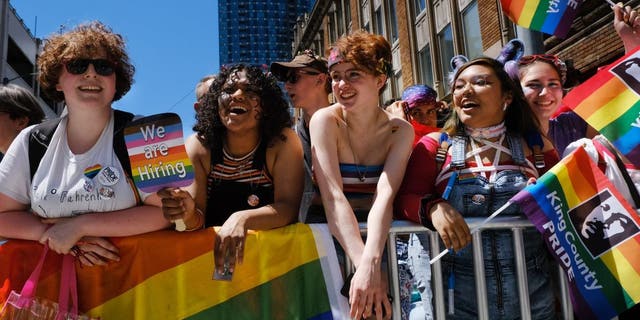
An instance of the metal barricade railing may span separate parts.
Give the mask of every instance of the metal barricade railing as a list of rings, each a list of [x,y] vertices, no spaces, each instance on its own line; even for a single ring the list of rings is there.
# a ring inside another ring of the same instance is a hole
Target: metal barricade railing
[[[523,242],[523,229],[533,227],[530,221],[523,217],[497,217],[480,227],[485,218],[469,218],[465,220],[471,229],[479,227],[479,231],[472,235],[472,239],[474,262],[474,269],[479,319],[488,319],[488,307],[486,283],[485,281],[481,233],[484,230],[507,229],[512,230],[514,247],[516,271],[521,314],[521,319],[531,319],[525,258]],[[430,246],[429,250],[432,257],[440,253],[440,238],[438,234],[418,224],[408,221],[397,220],[393,222],[390,229],[386,247],[388,255],[388,269],[389,285],[392,289],[393,301],[393,319],[400,319],[401,311],[401,306],[399,298],[400,294],[396,243],[398,235],[416,233],[425,233],[429,234]],[[444,289],[442,275],[442,267],[439,260],[431,265],[432,276],[431,285],[433,296],[434,319],[445,319]],[[559,287],[563,319],[573,320],[573,312],[569,296],[567,280],[562,268],[557,264],[559,278],[557,282]],[[367,231],[366,223],[360,223],[360,232],[365,236]],[[346,271],[353,269],[348,258],[345,265]]]

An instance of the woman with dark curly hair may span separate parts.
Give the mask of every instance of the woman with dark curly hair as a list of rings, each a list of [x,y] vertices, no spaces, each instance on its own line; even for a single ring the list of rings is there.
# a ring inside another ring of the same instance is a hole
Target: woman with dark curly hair
[[[40,128],[36,126],[23,130],[10,147],[0,167],[0,237],[34,240],[46,243],[57,253],[76,253],[84,265],[99,265],[111,260],[118,261],[118,249],[103,237],[136,235],[165,228],[169,225],[162,215],[159,197],[138,192],[113,149],[115,112],[110,105],[123,96],[131,86],[134,67],[130,64],[123,38],[98,21],[78,26],[69,32],[52,35],[45,43],[43,51],[38,60],[41,89],[56,101],[65,101],[67,112],[59,121],[36,171],[32,172],[29,164],[31,131]],[[145,205],[137,206],[141,195]]]
[[[313,116],[310,125],[314,172],[320,190],[329,228],[355,267],[355,273],[346,282],[345,291],[349,286],[350,317],[358,319],[374,316],[378,319],[391,317],[391,306],[387,296],[387,284],[381,267],[384,247],[392,219],[392,202],[401,182],[411,149],[414,132],[409,123],[384,111],[379,105],[379,95],[386,85],[391,69],[391,49],[389,43],[381,36],[358,31],[339,39],[330,50],[328,61],[333,93],[338,102],[331,106],[318,110]],[[367,240],[361,238],[358,222],[367,222]]]
[[[266,74],[258,67],[240,64],[222,70],[216,77],[203,104],[198,108],[196,116],[195,134],[187,139],[186,148],[194,167],[195,182],[185,190],[177,189],[164,189],[158,193],[163,199],[163,211],[168,221],[183,220],[189,231],[211,226],[222,226],[218,231],[214,250],[216,269],[221,273],[232,272],[236,262],[241,263],[247,229],[260,230],[276,228],[289,224],[297,217],[303,183],[303,156],[301,143],[292,129],[288,107],[274,77]]]

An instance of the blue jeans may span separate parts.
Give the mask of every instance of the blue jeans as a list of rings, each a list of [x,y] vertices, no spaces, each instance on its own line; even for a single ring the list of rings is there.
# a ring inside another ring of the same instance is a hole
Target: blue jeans
[[[489,319],[520,319],[520,306],[518,295],[517,279],[511,231],[484,231],[482,235],[484,259],[485,277],[489,315]],[[552,288],[552,264],[536,230],[531,229],[524,231],[525,255],[530,303],[532,319],[555,319],[555,298]],[[447,293],[449,276],[453,272],[455,278],[454,293],[454,302],[455,310],[453,315],[447,315],[447,319],[468,319],[477,318],[477,305],[475,280],[473,268],[473,258],[471,245],[457,253],[446,256],[442,260],[443,280]],[[449,310],[449,300],[445,298],[446,310]]]
[[[489,314],[489,319],[518,319],[520,316],[512,232],[508,230],[488,231],[482,231],[485,277]],[[526,185],[527,178],[521,171],[506,170],[498,173],[492,184],[481,176],[473,178],[457,180],[452,189],[448,202],[465,217],[486,217],[498,209]],[[555,319],[555,302],[552,286],[549,255],[540,234],[534,229],[528,229],[523,231],[531,314],[533,319]],[[477,309],[475,283],[473,268],[473,255],[471,245],[456,253],[443,257],[443,281],[447,290],[449,277],[452,272],[455,280],[454,291],[454,314],[446,317],[450,319],[466,319],[477,318]],[[511,205],[502,215],[521,215],[520,208],[516,205]],[[447,306],[448,311],[449,300],[445,299]]]

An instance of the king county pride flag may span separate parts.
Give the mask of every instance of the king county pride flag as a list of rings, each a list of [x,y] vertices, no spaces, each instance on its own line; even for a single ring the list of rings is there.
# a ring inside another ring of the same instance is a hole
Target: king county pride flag
[[[640,165],[640,46],[630,53],[598,72],[588,80],[579,86],[571,90],[563,100],[565,104],[603,135],[626,157],[637,167]]]
[[[548,34],[552,34],[562,38],[566,36],[570,28],[579,6],[584,0],[501,0],[501,5],[504,13],[515,23],[526,28],[543,32]]]
[[[231,281],[213,281],[213,247],[215,232],[213,228],[193,232],[159,231],[136,236],[110,239],[119,249],[120,261],[101,266],[89,267],[76,265],[80,311],[104,319],[308,319],[320,320],[348,318],[348,302],[339,293],[342,280],[331,236],[326,225],[297,224],[266,231],[250,232],[246,239],[244,262],[236,268]],[[10,240],[0,245],[0,306],[13,289],[19,292],[38,260],[42,246],[34,241]],[[42,271],[36,295],[51,301],[57,301],[60,278],[61,256],[50,251]]]
[[[528,217],[542,235],[551,253],[565,271],[568,279],[573,306],[580,319],[611,319],[640,301],[640,218],[588,156],[584,149],[580,147],[539,178],[536,184],[529,185],[515,196],[512,201],[519,204]]]

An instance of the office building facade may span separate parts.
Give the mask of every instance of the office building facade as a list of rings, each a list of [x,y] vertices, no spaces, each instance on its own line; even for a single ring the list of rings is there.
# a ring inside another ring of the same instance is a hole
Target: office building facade
[[[40,92],[36,74],[37,70],[36,63],[37,56],[41,49],[41,40],[34,37],[9,2],[9,0],[0,0],[0,78],[3,84],[14,84],[26,88],[35,95],[47,118],[56,117],[62,110],[62,104],[55,104]]]
[[[292,54],[293,29],[297,19],[310,10],[310,3],[314,0],[220,0],[218,4],[219,8],[219,24],[220,62],[221,66],[240,62],[268,66],[271,62],[291,60]]]
[[[292,51],[310,48],[323,53],[337,38],[354,30],[362,29],[385,36],[392,46],[394,73],[381,97],[381,101],[400,96],[404,88],[412,84],[421,83],[433,86],[438,92],[440,98],[450,99],[447,77],[450,71],[449,62],[452,56],[463,54],[470,58],[481,56],[497,57],[502,47],[511,39],[518,38],[525,42],[527,53],[554,53],[574,67],[573,80],[567,87],[585,80],[596,72],[598,67],[608,64],[623,55],[624,49],[612,26],[613,12],[607,3],[601,0],[584,0],[568,34],[564,39],[535,32],[514,25],[502,12],[501,0],[318,0],[312,9],[297,26]],[[624,3],[637,9],[640,0],[629,0]]]

